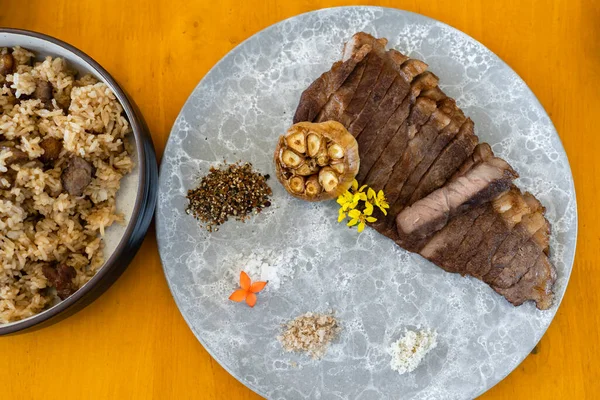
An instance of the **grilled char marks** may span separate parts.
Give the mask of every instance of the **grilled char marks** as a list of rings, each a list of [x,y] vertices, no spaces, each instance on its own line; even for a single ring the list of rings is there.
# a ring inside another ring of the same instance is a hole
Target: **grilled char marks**
[[[428,238],[444,227],[450,219],[473,207],[488,202],[511,187],[512,180],[518,176],[504,160],[497,158],[493,158],[468,171],[465,175],[435,191],[425,198],[420,200],[397,215],[396,223],[401,246],[412,251],[419,251],[426,242]]]
[[[403,152],[408,141],[407,130],[408,123],[407,118],[413,121],[417,121],[417,115],[422,115],[426,113],[425,107],[430,108],[435,104],[432,99],[416,102],[421,91],[437,86],[438,78],[430,72],[424,72],[413,81],[409,92],[392,114],[385,124],[376,134],[362,135],[359,139],[359,152],[361,152],[361,166],[357,178],[358,182],[368,182],[373,188],[382,189],[388,179],[383,174],[389,174]],[[360,149],[365,147],[369,149],[364,151]]]
[[[433,142],[423,156],[421,160],[409,176],[402,189],[399,200],[404,204],[411,204],[423,197],[423,196],[415,198],[413,196],[420,182],[447,145],[456,135],[462,125],[466,122],[466,118],[460,109],[459,110],[454,103],[452,109],[448,115],[451,119],[450,123],[436,136]]]
[[[478,138],[473,134],[474,128],[473,122],[468,117],[461,127],[455,138],[445,147],[429,169],[422,178],[408,203],[411,204],[427,195],[445,183],[472,153],[478,142]]]
[[[359,84],[366,66],[368,60],[362,60],[355,68],[341,87],[331,96],[326,104],[315,119],[315,122],[325,122],[331,120],[339,122],[342,114],[345,108],[350,102]]]
[[[417,252],[447,271],[475,277],[485,282],[515,306],[532,299],[540,309],[547,309],[552,303],[552,287],[557,273],[547,258],[550,226],[544,215],[545,209],[533,195],[521,192],[512,182],[518,174],[503,160],[495,157],[489,145],[480,142],[474,132],[474,124],[438,86],[438,79],[423,62],[409,58],[395,50],[385,50],[386,39],[376,39],[366,33],[357,33],[344,47],[342,60],[320,77],[303,93],[293,122],[338,120],[357,138],[360,155],[360,169],[356,180],[377,190],[384,189],[390,207],[387,218],[376,209],[377,222],[370,225],[406,249]]]
[[[413,79],[420,70],[412,68],[414,60],[408,60],[402,68],[406,68],[406,70],[412,72],[406,72],[405,76],[397,75],[392,85],[379,105],[377,111],[372,113],[372,117],[362,132],[357,138],[358,143],[365,160],[368,158],[372,146],[379,140],[385,140],[389,143],[389,134],[387,139],[381,138],[379,134],[389,121],[393,114],[400,105],[409,92],[411,83]],[[367,173],[372,165],[374,158],[371,158],[367,167]],[[373,157],[377,156],[373,153]]]
[[[348,131],[358,138],[366,125],[370,122],[382,100],[396,79],[396,78],[401,79],[393,68],[388,65],[384,65],[383,69],[379,77],[362,109],[353,122],[349,126]]]
[[[398,175],[402,175],[399,165],[402,161],[401,155],[405,152],[411,137],[411,133],[414,135],[429,118],[436,108],[436,102],[426,97],[418,97],[414,102],[414,106],[410,107],[411,99],[406,99],[403,103],[404,109],[400,110],[402,116],[406,115],[392,138],[367,176],[365,183],[377,190],[383,189],[389,181],[394,181]]]
[[[330,98],[342,85],[355,68],[358,63],[363,60],[372,49],[371,45],[363,45],[346,60],[337,62],[333,66],[331,70],[324,73],[316,80],[303,92],[297,109],[293,119],[294,123],[305,121],[313,121]]]
[[[437,149],[436,142],[440,132],[444,130],[450,123],[455,112],[456,108],[454,100],[448,98],[443,100],[438,104],[438,108],[432,115],[429,120],[409,143],[408,148],[403,157],[404,174],[405,178],[400,190],[396,189],[399,193],[396,201],[404,206],[421,177],[424,172],[423,167],[419,168],[418,167],[427,163],[427,159],[434,158],[441,149]]]

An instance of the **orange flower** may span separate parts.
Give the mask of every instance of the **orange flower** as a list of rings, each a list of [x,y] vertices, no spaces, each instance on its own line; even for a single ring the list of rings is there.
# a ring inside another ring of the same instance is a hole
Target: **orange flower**
[[[256,303],[257,299],[256,294],[260,292],[266,286],[267,282],[259,281],[252,283],[250,278],[245,271],[241,271],[240,276],[240,285],[241,289],[235,290],[228,299],[237,302],[241,302],[245,300],[248,305],[253,308]]]

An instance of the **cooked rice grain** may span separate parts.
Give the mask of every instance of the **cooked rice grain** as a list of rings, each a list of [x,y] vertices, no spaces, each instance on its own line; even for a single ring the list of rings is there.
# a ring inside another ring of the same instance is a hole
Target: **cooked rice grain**
[[[58,301],[55,290],[51,289],[42,269],[44,265],[60,263],[73,267],[78,272],[74,281],[78,288],[86,283],[103,264],[103,236],[106,228],[115,222],[124,223],[124,216],[117,212],[115,199],[122,177],[134,168],[125,138],[131,131],[120,104],[110,89],[89,74],[76,80],[76,73],[70,69],[64,59],[47,57],[41,62],[33,63],[34,53],[16,46],[12,50],[0,47],[0,54],[11,53],[16,65],[13,73],[0,78],[0,323],[6,323],[32,316]],[[74,197],[62,189],[61,174],[68,160],[73,154],[83,158],[94,166],[95,172],[91,182],[85,189],[82,197]],[[63,147],[58,158],[50,165],[44,165],[37,159],[45,153],[40,144],[48,136],[62,140]],[[42,101],[30,97],[40,80],[49,81],[53,88],[53,98],[48,108]],[[30,160],[22,163],[9,162],[15,150],[24,152]]]

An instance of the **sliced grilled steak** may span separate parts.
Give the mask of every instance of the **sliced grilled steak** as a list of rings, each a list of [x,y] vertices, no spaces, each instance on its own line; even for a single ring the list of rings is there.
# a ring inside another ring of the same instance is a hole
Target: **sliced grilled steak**
[[[335,121],[339,121],[344,110],[351,101],[359,84],[367,62],[364,58],[355,68],[341,87],[331,96],[326,104],[315,118],[316,122],[323,122],[331,120]]]
[[[422,70],[419,68],[415,68],[412,60],[408,60],[402,67],[408,71],[402,75],[398,74],[395,79],[392,85],[379,105],[378,110],[372,114],[372,117],[360,136],[356,138],[362,153],[368,155],[373,144],[380,140],[378,134],[382,129],[389,122],[390,118],[396,109],[401,105],[402,101],[408,94],[410,90],[412,79]],[[368,166],[369,170],[373,162],[370,162]]]
[[[531,260],[528,260],[531,252],[537,250],[542,251],[539,245],[532,240],[533,234],[539,230],[545,224],[545,220],[542,214],[537,212],[524,215],[521,220],[501,244],[492,258],[490,271],[482,278],[487,282],[495,286],[505,288],[512,286],[523,275],[527,272],[527,263],[523,264],[523,254],[525,257],[525,262],[529,261],[531,266]]]
[[[478,142],[478,138],[473,133],[474,125],[471,119],[467,118],[466,122],[462,125],[456,137],[446,146],[422,179],[415,190],[409,202],[410,204],[424,197],[443,185],[463,163],[465,159],[471,155]]]
[[[440,132],[446,128],[450,123],[456,108],[454,100],[450,99],[445,99],[439,104],[438,108],[432,115],[429,121],[425,124],[414,138],[408,143],[408,147],[403,156],[400,167],[403,172],[402,185],[399,185],[400,179],[394,182],[395,188],[389,196],[388,201],[398,202],[403,206],[407,205],[408,200],[423,173],[419,173],[418,166],[427,156],[435,151],[433,148]],[[396,192],[398,194],[396,199],[392,200]],[[438,154],[433,154],[434,159]]]
[[[413,198],[413,194],[421,181],[427,172],[446,146],[457,134],[461,126],[465,123],[466,119],[462,111],[455,106],[451,117],[451,121],[437,136],[434,142],[425,153],[422,160],[412,172],[405,183],[402,189],[399,200],[404,204],[412,204],[423,197]]]
[[[379,107],[381,102],[396,79],[396,78],[400,79],[398,73],[390,65],[385,65],[372,91],[363,108],[354,121],[348,126],[348,131],[358,138],[367,124],[371,121]]]
[[[400,126],[379,158],[375,163],[364,182],[370,186],[375,190],[383,189],[395,171],[397,171],[396,166],[401,161],[401,155],[405,152],[407,145],[411,138],[410,133],[414,135],[429,118],[436,108],[436,102],[426,97],[419,97],[415,101],[409,115],[410,99],[406,99],[403,103],[404,109],[402,113],[408,116]]]
[[[479,143],[474,149],[472,153],[455,172],[450,179],[453,180],[461,176],[462,176],[476,165],[487,160],[491,159],[494,155],[492,150],[488,143]]]
[[[437,232],[434,235],[425,246],[421,249],[420,254],[445,270],[449,272],[462,272],[461,268],[454,259],[460,249],[462,244],[467,238],[469,234],[478,223],[482,215],[491,208],[483,205],[474,208],[463,214],[451,219],[447,225]]]
[[[395,50],[385,51],[387,41],[359,32],[345,45],[342,60],[304,92],[294,122],[335,119],[343,123],[357,138],[362,165],[356,180],[377,190],[384,189],[390,207],[387,217],[376,209],[375,216],[379,219],[370,226],[408,250],[416,251],[447,271],[473,276],[484,281],[513,304],[518,305],[528,300],[534,300],[539,309],[550,307],[556,272],[547,257],[550,227],[544,216],[545,209],[529,192],[524,194],[511,182],[517,175],[505,161],[495,157],[488,144],[478,144],[473,124],[437,85],[438,78],[426,70],[426,64],[410,59]],[[341,72],[343,63],[356,59],[355,66]]]
[[[471,208],[489,201],[499,194],[508,190],[511,186],[512,182],[517,176],[516,172],[503,160],[498,158],[494,158],[477,166],[458,179],[432,193],[401,212],[396,218],[397,227],[401,246],[411,251],[419,251],[431,236],[444,227],[452,217],[458,215]]]
[[[492,259],[497,250],[504,240],[510,233],[513,227],[527,214],[531,211],[524,201],[518,189],[513,188],[496,199],[491,203],[496,216],[495,220],[484,234],[480,244],[472,258],[466,262],[464,269],[466,273],[483,280],[492,268]]]
[[[545,254],[540,253],[535,263],[521,279],[514,285],[509,288],[504,288],[492,287],[495,291],[503,296],[514,305],[518,306],[529,300],[535,301],[537,308],[544,310],[549,308],[552,304],[553,295],[552,291],[552,287],[556,279],[556,271],[549,261]]]
[[[340,117],[340,121],[348,130],[352,123],[358,116],[369,99],[372,91],[373,90],[380,75],[384,69],[385,63],[384,59],[373,52],[371,52],[367,57],[367,62],[359,84],[351,101],[345,109]]]
[[[425,96],[427,104],[414,104],[421,91],[437,86],[438,79],[433,73],[425,72],[413,80],[409,93],[394,111],[383,127],[376,132],[371,132],[360,137],[364,147],[368,147],[369,151],[363,152],[359,141],[359,149],[361,160],[361,164],[357,180],[361,182],[370,182],[368,185],[382,189],[387,180],[378,181],[385,176],[380,171],[386,170],[390,173],[399,157],[403,152],[408,141],[407,130],[407,124],[404,125],[411,112],[418,113],[425,112],[420,107],[433,107],[434,101]],[[369,176],[372,170],[374,175]],[[414,116],[411,120],[417,120]]]
[[[324,73],[307,88],[301,95],[300,102],[293,119],[294,123],[305,121],[313,121],[327,102],[330,96],[334,94],[346,80],[359,62],[363,60],[372,49],[370,45],[365,45],[352,53],[351,57],[344,61],[340,61],[334,64],[331,70]]]
[[[460,273],[464,275],[468,274],[465,268],[465,264],[473,257],[484,235],[495,221],[497,216],[490,204],[486,203],[472,209],[468,212],[451,220],[444,228],[434,235],[432,239],[424,246],[420,253],[424,257],[437,264],[442,266],[446,271]]]

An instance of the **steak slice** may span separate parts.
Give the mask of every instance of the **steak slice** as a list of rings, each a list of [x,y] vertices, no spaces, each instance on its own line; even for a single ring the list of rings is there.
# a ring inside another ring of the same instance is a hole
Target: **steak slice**
[[[422,90],[426,90],[437,85],[438,79],[433,73],[425,72],[417,77],[411,84],[410,93],[403,99],[401,103],[394,111],[383,127],[377,132],[377,136],[367,135],[362,135],[360,139],[362,140],[363,146],[368,146],[368,151],[363,152],[359,142],[359,152],[361,156],[361,163],[357,180],[360,182],[369,182],[370,186],[382,189],[385,184],[385,180],[380,182],[372,182],[376,176],[382,176],[379,171],[383,169],[389,169],[390,172],[398,158],[404,151],[408,138],[406,135],[406,129],[402,128],[403,124],[416,107],[415,102]],[[369,176],[372,169],[374,171],[373,176]],[[372,141],[371,145],[364,143],[368,141]],[[431,101],[427,105],[434,105]],[[420,108],[424,104],[419,104]]]
[[[305,121],[313,121],[330,98],[343,84],[359,62],[363,60],[368,55],[372,48],[370,45],[365,45],[354,51],[350,58],[343,61],[338,61],[332,66],[331,70],[324,73],[318,78],[302,93],[299,104],[296,110],[293,120],[294,123]]]
[[[455,172],[472,153],[478,142],[478,138],[473,134],[474,124],[468,117],[454,139],[446,146],[430,168],[420,181],[409,202],[409,205],[424,197],[443,185]]]
[[[476,252],[472,258],[465,263],[465,271],[469,274],[483,280],[492,268],[492,258],[501,244],[510,233],[514,226],[520,222],[523,216],[527,214],[531,211],[525,202],[518,189],[514,187],[494,200],[491,205],[493,208],[496,218],[488,230],[484,233],[483,238]]]
[[[384,188],[396,169],[396,165],[399,164],[402,155],[406,149],[407,145],[411,138],[411,133],[414,135],[420,128],[424,124],[428,121],[431,115],[436,109],[436,102],[426,97],[418,97],[415,101],[414,105],[408,115],[408,110],[403,110],[402,114],[407,114],[408,116],[400,126],[387,146],[371,170],[364,182],[377,191]],[[402,106],[409,108],[410,99],[405,99]]]
[[[348,131],[358,138],[367,124],[371,121],[375,113],[378,109],[379,105],[394,82],[396,78],[401,79],[395,69],[388,65],[385,65],[363,108],[353,122],[348,126]]]
[[[454,106],[451,116],[451,121],[444,129],[439,132],[434,142],[425,153],[424,157],[421,161],[409,176],[402,189],[400,196],[400,201],[404,204],[412,204],[423,197],[413,198],[414,193],[422,179],[448,143],[454,138],[459,131],[460,127],[465,123],[466,118],[461,110]]]
[[[366,65],[366,60],[363,59],[351,73],[344,83],[329,99],[325,106],[321,110],[315,120],[317,122],[322,122],[332,120],[339,121],[344,110],[350,102],[359,84]]]
[[[454,257],[460,249],[464,241],[467,240],[468,236],[481,219],[482,214],[488,212],[490,208],[483,205],[474,208],[463,214],[457,216],[449,221],[449,223],[436,233],[423,248],[419,252],[422,256],[433,262],[448,272],[463,272],[454,260]]]
[[[463,163],[456,171],[449,180],[454,180],[463,175],[470,170],[476,165],[480,163],[488,160],[495,156],[489,144],[487,143],[479,143],[474,149],[471,155],[465,159]]]
[[[352,123],[358,116],[367,102],[376,83],[384,68],[385,63],[383,58],[379,57],[375,52],[370,52],[367,57],[367,62],[359,84],[352,99],[340,117],[340,121],[348,130]]]
[[[538,309],[544,310],[549,308],[552,304],[553,295],[552,291],[552,287],[556,280],[556,271],[544,253],[540,253],[535,263],[516,284],[508,288],[492,287],[495,291],[503,296],[514,305],[518,306],[529,300],[535,301]]]
[[[415,63],[416,60],[409,60],[401,66],[402,74],[398,74],[392,85],[379,105],[378,110],[374,112],[371,119],[357,139],[358,144],[362,154],[369,155],[372,145],[377,142],[379,136],[378,134],[390,119],[395,110],[401,105],[403,100],[408,94],[411,87],[411,81],[427,67],[422,63]],[[369,170],[372,163],[372,161],[369,165]]]
[[[407,152],[406,150],[400,168],[403,168],[405,178],[403,184],[400,186],[396,184],[397,189],[394,192],[399,193],[395,202],[399,202],[403,206],[407,205],[410,196],[414,190],[418,182],[428,166],[424,168],[419,166],[428,158],[434,159],[441,149],[437,150],[435,145],[440,133],[451,123],[454,114],[457,108],[453,99],[448,98],[441,101],[428,123],[423,126],[418,134],[409,142]],[[393,192],[387,201],[392,201]]]
[[[460,227],[465,234],[452,236],[453,231],[450,227],[455,220],[462,217],[458,217],[450,221],[448,225],[438,232],[434,236],[423,248],[420,253],[429,260],[437,264],[442,264],[447,271],[456,272],[464,276],[469,273],[465,267],[466,263],[474,256],[483,238],[484,233],[487,232],[495,221],[497,216],[490,204],[487,203],[474,208],[463,216],[474,212],[477,217],[472,224],[466,224]],[[452,251],[443,253],[443,244],[445,240],[457,240],[453,245]],[[451,232],[446,232],[448,228]]]
[[[531,212],[522,216],[522,220],[513,229],[501,244],[492,258],[491,267],[490,271],[483,277],[483,280],[498,287],[506,288],[511,286],[527,272],[528,268],[527,260],[530,266],[532,260],[528,260],[530,253],[537,251],[543,251],[540,247],[532,238],[533,234],[545,225],[545,219],[540,212]],[[523,264],[523,256],[525,256],[525,264]]]
[[[478,165],[461,177],[420,200],[397,215],[396,220],[400,245],[411,251],[419,251],[431,236],[445,226],[451,218],[462,213],[466,210],[489,201],[498,195],[510,189],[512,182],[518,175],[503,159],[494,158]]]

